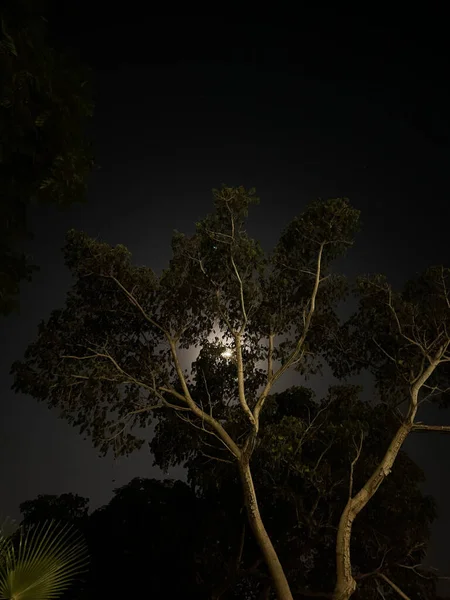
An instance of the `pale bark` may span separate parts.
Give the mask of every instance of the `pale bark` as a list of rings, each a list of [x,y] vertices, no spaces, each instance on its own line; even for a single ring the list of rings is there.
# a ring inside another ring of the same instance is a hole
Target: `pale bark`
[[[356,582],[352,574],[351,554],[350,549],[353,523],[356,517],[372,498],[385,478],[391,471],[393,465],[404,442],[411,429],[411,425],[406,423],[400,426],[383,458],[374,472],[363,487],[353,498],[349,498],[341,516],[338,529],[336,547],[336,585],[333,594],[333,600],[348,600],[356,590]]]
[[[240,476],[249,523],[266,562],[278,600],[294,600],[282,566],[275,550],[263,523],[259,509],[249,463],[248,459],[244,458],[238,462]]]
[[[240,334],[235,334],[234,339],[235,337],[236,361],[237,367],[238,389],[239,400],[241,407],[243,411],[246,415],[252,425],[255,426],[256,422],[255,418],[248,404],[246,399],[245,388],[245,383],[244,368],[242,354],[242,342]]]
[[[314,284],[309,303],[309,310],[304,312],[304,325],[302,334],[299,338],[293,351],[284,364],[281,365],[275,373],[271,374],[273,367],[273,340],[275,336],[272,332],[269,338],[268,365],[268,377],[267,382],[255,406],[253,413],[255,421],[255,429],[258,433],[259,425],[259,417],[265,402],[273,386],[282,376],[288,370],[299,360],[299,357],[303,356],[305,343],[316,308],[316,302],[320,284],[323,280],[321,277],[323,250],[326,243],[322,243],[318,253],[316,269],[314,276]]]
[[[409,596],[408,596],[391,580],[385,575],[383,573],[379,573],[378,576],[389,584],[403,600],[411,600]]]
[[[401,448],[408,435],[414,428],[414,420],[417,412],[419,391],[433,373],[438,364],[444,350],[441,348],[435,357],[431,360],[429,365],[415,378],[410,390],[410,401],[408,413],[393,438],[385,454],[373,473],[362,488],[354,497],[350,496],[341,516],[338,529],[336,545],[336,583],[333,595],[333,600],[348,600],[356,590],[356,582],[352,574],[351,551],[351,540],[353,523],[356,517],[372,498],[386,477],[390,472]]]

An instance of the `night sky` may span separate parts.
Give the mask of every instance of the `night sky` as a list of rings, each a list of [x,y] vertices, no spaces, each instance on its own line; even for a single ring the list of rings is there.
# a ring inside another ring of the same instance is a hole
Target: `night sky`
[[[325,18],[278,25],[218,17],[173,18],[117,14],[91,15],[82,2],[70,13],[54,14],[54,34],[77,50],[95,71],[96,111],[91,133],[99,169],[91,177],[87,203],[64,212],[41,208],[33,214],[34,239],[29,248],[41,270],[22,290],[21,313],[2,320],[0,346],[0,440],[1,516],[18,517],[18,504],[41,494],[77,493],[91,498],[91,509],[109,501],[113,489],[135,476],[161,477],[146,449],[126,460],[100,459],[92,446],[52,412],[29,397],[11,393],[10,363],[21,358],[28,343],[35,338],[37,323],[62,304],[71,281],[60,252],[67,229],[75,227],[112,244],[123,243],[131,249],[135,261],[160,271],[169,261],[172,229],[191,233],[195,222],[211,210],[211,189],[223,184],[255,186],[262,202],[251,214],[250,231],[270,250],[284,226],[312,199],[345,196],[362,212],[363,228],[346,260],[340,265],[345,275],[383,271],[395,286],[431,264],[450,264],[448,240],[450,131],[446,85],[445,42],[434,24],[433,34],[423,25],[369,27],[368,20],[329,15]],[[450,576],[448,541],[450,537],[450,436],[428,433],[411,435],[406,448],[427,474],[424,490],[436,497],[440,516],[434,527],[429,563]],[[450,415],[430,409],[420,419],[431,423],[450,422]],[[183,475],[179,468],[170,474]]]

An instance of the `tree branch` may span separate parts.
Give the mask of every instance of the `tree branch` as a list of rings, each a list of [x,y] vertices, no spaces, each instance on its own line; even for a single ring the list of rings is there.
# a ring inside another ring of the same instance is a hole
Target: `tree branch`
[[[450,425],[428,425],[420,423],[417,423],[412,426],[412,431],[429,431],[446,432],[450,432]]]
[[[230,460],[210,455],[206,453],[200,449],[201,450],[199,450],[202,455],[212,460],[214,460],[230,464],[234,464],[234,462]]]
[[[266,399],[269,394],[271,389],[275,383],[292,365],[302,351],[305,340],[308,333],[313,315],[315,311],[317,295],[320,283],[321,270],[323,251],[325,244],[323,241],[320,245],[316,266],[315,280],[310,299],[310,304],[308,313],[306,317],[303,332],[298,341],[294,350],[284,365],[277,370],[267,383],[258,400],[255,406],[253,413],[256,423],[256,428],[258,431],[259,423],[259,416]]]
[[[246,400],[245,390],[244,375],[244,370],[242,354],[241,337],[240,333],[235,334],[236,358],[237,368],[239,401],[243,411],[248,418],[253,427],[257,426],[256,425],[256,421],[254,416]]]
[[[133,383],[149,391],[155,391],[149,385],[142,381],[137,379],[129,373],[123,369],[113,357],[107,352],[98,352],[91,348],[87,348],[88,351],[92,352],[92,354],[83,356],[67,355],[62,355],[61,358],[66,358],[76,360],[86,360],[98,358],[104,358],[110,361],[121,375],[127,379],[119,383]],[[102,379],[105,378],[101,376],[96,379]],[[74,377],[80,377],[75,375],[74,375]]]
[[[199,418],[206,422],[214,430],[221,440],[229,450],[235,458],[240,458],[241,454],[241,450],[224,428],[216,419],[201,409],[194,401],[190,394],[184,374],[181,367],[174,342],[170,339],[170,348],[175,368],[181,385],[183,390],[183,396],[185,401],[193,413]]]
[[[273,360],[274,342],[274,338],[275,336],[272,332],[269,336],[269,343],[267,359],[267,382],[268,380],[269,382],[273,375]]]
[[[412,570],[415,574],[424,579],[428,580],[433,578],[433,575],[425,575],[418,570],[421,566],[423,568],[421,563],[414,565],[405,565],[400,563],[396,563],[397,565],[398,566],[407,569]]]
[[[242,325],[240,329],[240,333],[244,333],[243,332],[248,321],[247,313],[245,306],[243,290],[243,282],[238,270],[231,250],[231,261],[237,278],[239,282],[240,292],[240,299],[243,316],[244,320]]]
[[[349,486],[349,500],[351,500],[353,491],[353,484],[354,468],[356,464],[360,457],[364,436],[362,429],[360,435],[360,441],[358,447],[356,444],[354,438],[353,441],[354,445],[357,452],[355,457],[351,463],[350,471]]]
[[[382,579],[396,591],[399,596],[405,600],[411,600],[411,598],[404,593],[395,583],[384,574],[382,573],[377,573],[377,576]]]
[[[424,348],[422,344],[418,341],[411,338],[404,333],[399,319],[396,311],[392,303],[392,291],[389,286],[387,290],[388,296],[388,300],[387,304],[393,315],[400,335],[406,340],[410,342],[411,344],[416,346],[420,349],[424,356],[428,357],[428,353],[426,348]]]
[[[308,434],[312,429],[314,425],[322,413],[328,409],[333,401],[333,399],[322,406],[316,413],[312,421],[310,417],[310,412],[308,406],[307,408],[309,416],[308,421],[308,425],[303,432],[298,441],[296,450],[294,451],[294,457],[299,451]],[[328,448],[326,448],[323,454],[326,452]],[[334,440],[331,441],[330,447],[333,442]],[[321,455],[320,461],[322,457]]]
[[[210,415],[204,412],[194,401],[191,396],[183,373],[181,368],[173,340],[169,339],[170,348],[179,380],[185,394],[181,394],[172,388],[161,386],[157,390],[155,380],[152,387],[142,381],[138,380],[122,368],[116,360],[107,352],[98,352],[91,348],[87,348],[92,354],[80,357],[73,355],[63,355],[62,358],[68,358],[76,360],[85,360],[99,358],[104,358],[110,361],[116,369],[127,381],[156,394],[160,399],[164,405],[177,411],[190,411],[205,422],[216,432],[215,434],[218,438],[237,459],[240,456],[241,452],[238,446],[229,435],[221,424]],[[162,396],[161,392],[165,392],[170,394],[187,405],[187,407],[181,407],[171,404]],[[150,409],[145,407],[137,412],[143,412]]]
[[[118,279],[114,276],[110,275],[109,278],[113,280],[124,293],[131,303],[136,306],[146,320],[155,327],[157,328],[169,339],[171,334],[161,326],[153,319],[149,316],[135,297],[132,293],[128,291]]]

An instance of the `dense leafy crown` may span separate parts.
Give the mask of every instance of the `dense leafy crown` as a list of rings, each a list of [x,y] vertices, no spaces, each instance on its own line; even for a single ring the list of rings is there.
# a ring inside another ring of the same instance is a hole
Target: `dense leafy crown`
[[[113,445],[117,452],[128,452],[143,442],[129,432],[132,425],[146,426],[151,418],[151,407],[178,407],[176,414],[183,419],[189,409],[181,395],[183,375],[197,407],[209,405],[216,418],[224,422],[234,410],[236,424],[240,420],[236,371],[237,352],[241,352],[245,383],[246,401],[251,410],[255,407],[261,385],[269,380],[272,385],[284,373],[284,367],[276,371],[274,365],[279,364],[305,371],[307,363],[312,368],[318,362],[321,346],[338,324],[334,308],[345,289],[342,280],[330,272],[332,261],[345,252],[357,227],[358,214],[345,199],[314,202],[286,228],[273,252],[266,256],[260,245],[247,234],[245,227],[248,210],[257,200],[253,190],[225,187],[214,191],[215,211],[198,224],[192,237],[175,232],[172,243],[173,256],[168,267],[159,278],[149,267],[132,266],[130,252],[123,246],[112,247],[75,231],[69,232],[64,252],[66,263],[77,280],[68,294],[65,308],[54,311],[48,321],[40,324],[38,339],[27,350],[25,361],[12,367],[16,377],[15,389],[26,392],[60,409],[64,417],[87,432],[103,452]],[[192,369],[183,374],[183,350],[189,349],[191,359],[194,352],[200,353]],[[235,356],[227,362],[221,355],[226,345]],[[236,333],[240,338],[240,349],[236,348]]]
[[[367,367],[374,375],[381,400],[397,406],[408,400],[414,385],[418,388],[418,403],[431,399],[443,406],[448,405],[450,378],[450,354],[448,350],[450,343],[450,269],[442,266],[434,266],[407,282],[401,291],[395,291],[383,275],[362,277],[357,282],[355,293],[359,298],[359,309],[336,333],[331,351],[326,354],[336,373],[340,377],[359,372]]]

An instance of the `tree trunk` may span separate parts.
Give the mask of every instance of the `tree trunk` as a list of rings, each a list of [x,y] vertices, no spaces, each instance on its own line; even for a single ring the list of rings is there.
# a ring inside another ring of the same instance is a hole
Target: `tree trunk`
[[[346,506],[343,511],[339,523],[336,544],[336,583],[333,595],[333,600],[347,600],[352,596],[356,589],[356,582],[352,574],[352,570],[350,550],[352,527],[355,516],[352,510],[352,499],[349,499]]]
[[[281,563],[264,526],[260,513],[258,505],[249,463],[248,458],[242,458],[238,461],[240,477],[243,489],[245,505],[250,526],[266,562],[278,600],[294,600]]]
[[[350,552],[353,521],[374,495],[383,481],[391,471],[392,467],[405,440],[411,430],[411,424],[403,423],[397,431],[387,451],[372,475],[361,489],[354,497],[349,499],[342,513],[339,524],[336,545],[336,584],[333,594],[333,600],[349,600],[356,589],[356,582],[352,574],[351,554]]]

